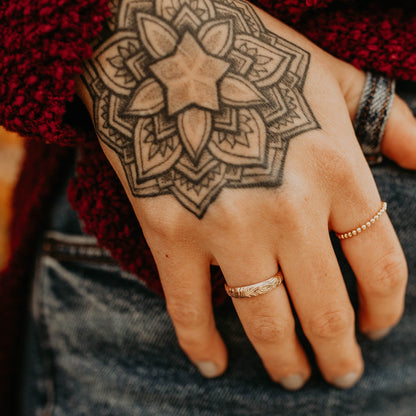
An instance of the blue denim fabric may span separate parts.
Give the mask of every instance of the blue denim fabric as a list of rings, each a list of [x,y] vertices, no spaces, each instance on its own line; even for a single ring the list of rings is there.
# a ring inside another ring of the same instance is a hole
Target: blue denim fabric
[[[412,416],[416,414],[416,216],[416,174],[402,170],[393,164],[386,162],[372,169],[382,197],[389,203],[389,214],[398,234],[408,260],[409,276],[405,314],[399,325],[382,341],[372,342],[358,334],[366,365],[366,371],[361,381],[351,390],[341,391],[325,383],[315,367],[311,381],[300,392],[288,392],[270,381],[258,357],[246,337],[230,302],[215,310],[218,327],[229,349],[229,367],[224,376],[211,380],[204,379],[190,363],[177,344],[173,328],[165,308],[165,302],[150,291],[135,277],[121,270],[105,251],[97,247],[93,238],[82,235],[76,216],[62,197],[56,207],[53,221],[45,239],[43,251],[39,257],[33,288],[31,315],[27,337],[24,379],[22,391],[22,413],[27,416],[38,415],[68,416],[77,415],[123,416],[144,415],[223,415],[250,416],[255,415],[384,416]],[[354,304],[357,304],[353,275],[340,251],[338,241],[333,241]],[[416,110],[416,98],[411,104]]]

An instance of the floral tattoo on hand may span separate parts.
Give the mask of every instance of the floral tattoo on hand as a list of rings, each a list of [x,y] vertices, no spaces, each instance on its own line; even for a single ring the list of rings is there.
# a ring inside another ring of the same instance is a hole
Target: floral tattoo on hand
[[[224,187],[278,187],[282,182],[284,165],[290,139],[319,126],[302,93],[309,65],[310,56],[308,52],[267,30],[249,4],[239,0],[122,0],[112,4],[114,12],[103,35],[106,40],[97,45],[92,59],[86,63],[83,80],[94,100],[94,120],[99,138],[117,153],[123,165],[132,194],[138,197],[148,197],[171,194],[186,208],[201,219]]]

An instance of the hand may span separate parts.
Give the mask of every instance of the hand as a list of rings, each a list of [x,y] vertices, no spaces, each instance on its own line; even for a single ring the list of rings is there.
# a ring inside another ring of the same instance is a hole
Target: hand
[[[94,58],[86,66],[78,92],[90,110],[104,151],[122,182],[156,261],[170,314],[181,346],[192,362],[208,377],[219,376],[227,366],[226,348],[216,328],[212,311],[209,265],[220,265],[229,286],[249,285],[265,279],[281,268],[286,283],[266,294],[250,299],[232,299],[245,330],[273,380],[290,389],[300,388],[310,375],[310,366],[295,333],[290,298],[300,320],[304,332],[313,347],[321,372],[327,381],[343,388],[352,386],[363,373],[363,360],[355,337],[354,314],[329,237],[329,230],[348,231],[370,218],[379,209],[381,202],[370,171],[352,130],[349,109],[355,105],[355,80],[364,79],[361,73],[333,58],[287,27],[258,9],[238,0],[232,1],[190,3],[181,10],[167,0],[157,1],[155,9],[138,9],[137,2],[126,0],[115,10],[115,16],[109,23],[109,38],[96,45]],[[375,339],[396,324],[402,315],[407,274],[406,263],[399,243],[387,215],[383,215],[374,226],[354,238],[342,241],[342,248],[356,275],[360,297],[359,328]]]

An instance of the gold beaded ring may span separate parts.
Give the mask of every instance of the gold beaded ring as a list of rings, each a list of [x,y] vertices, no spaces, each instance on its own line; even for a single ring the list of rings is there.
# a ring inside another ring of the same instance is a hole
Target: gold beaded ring
[[[358,235],[369,228],[370,226],[376,222],[387,209],[387,203],[382,201],[382,205],[379,211],[368,221],[364,224],[348,232],[342,233],[336,233],[336,236],[341,240],[348,239]]]

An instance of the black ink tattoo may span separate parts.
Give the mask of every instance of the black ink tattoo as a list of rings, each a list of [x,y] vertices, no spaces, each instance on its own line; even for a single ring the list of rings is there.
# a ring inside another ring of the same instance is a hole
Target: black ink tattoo
[[[235,0],[111,0],[110,5],[114,13],[108,24],[108,38],[97,46],[93,58],[86,65],[83,80],[94,100],[94,119],[99,138],[117,153],[123,165],[133,196],[144,197],[172,194],[186,208],[201,218],[223,187],[279,186],[282,181],[285,159],[290,139],[319,126],[302,94],[310,58],[308,52],[265,29],[252,7],[244,1]]]

